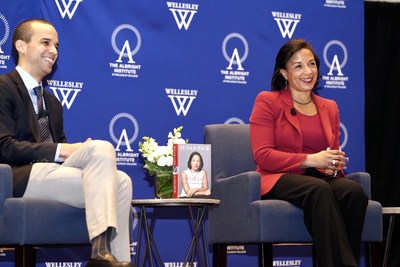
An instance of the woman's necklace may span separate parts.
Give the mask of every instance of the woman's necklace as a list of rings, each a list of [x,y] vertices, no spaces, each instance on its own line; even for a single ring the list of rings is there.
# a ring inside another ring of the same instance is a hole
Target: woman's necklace
[[[310,98],[307,102],[302,102],[298,101],[292,97],[292,100],[301,105],[306,105],[310,103],[311,103],[312,99],[311,95]]]

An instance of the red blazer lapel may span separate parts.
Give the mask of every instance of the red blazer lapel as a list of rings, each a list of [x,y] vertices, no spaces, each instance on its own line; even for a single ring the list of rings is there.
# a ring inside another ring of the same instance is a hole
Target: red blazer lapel
[[[291,96],[290,90],[289,89],[285,89],[281,91],[281,101],[282,99],[284,113],[287,119],[296,129],[300,137],[302,134],[300,124],[300,123],[296,115],[292,113],[294,108],[293,102]],[[296,142],[301,142],[301,138],[300,140],[296,140]]]

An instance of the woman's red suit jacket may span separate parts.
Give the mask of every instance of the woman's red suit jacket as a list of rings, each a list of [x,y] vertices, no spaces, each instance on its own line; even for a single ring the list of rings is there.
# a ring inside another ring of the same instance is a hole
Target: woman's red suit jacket
[[[282,89],[284,90],[271,92],[265,91],[261,92],[256,98],[252,113],[250,119],[250,135],[253,154],[257,166],[257,170],[261,175],[261,195],[265,194],[272,188],[282,175],[288,173],[299,174],[303,174],[305,170],[299,167],[306,158],[308,154],[302,153],[302,134],[298,117],[294,111],[293,102],[291,98],[291,93],[289,89]],[[340,124],[338,107],[335,101],[320,97],[312,93],[313,100],[317,108],[329,149],[339,149]]]

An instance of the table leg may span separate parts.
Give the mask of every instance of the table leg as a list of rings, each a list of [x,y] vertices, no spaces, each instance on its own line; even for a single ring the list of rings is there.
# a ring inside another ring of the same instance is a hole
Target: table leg
[[[209,261],[208,249],[208,245],[205,233],[205,224],[203,219],[202,222],[202,226],[203,240],[204,248],[204,252],[206,259],[206,266],[208,267],[210,266]]]
[[[383,263],[382,267],[386,267],[387,265],[387,261],[388,259],[391,242],[391,239],[394,226],[395,220],[395,216],[397,215],[391,214],[390,216],[388,229],[385,246],[384,254]]]
[[[189,207],[189,211],[190,213],[193,232],[193,236],[187,253],[185,259],[185,266],[189,261],[189,257],[191,254],[191,264],[194,260],[195,249],[197,252],[200,263],[200,266],[209,266],[208,256],[207,251],[207,245],[205,235],[204,218],[204,214],[207,207],[197,207],[197,218],[194,217],[192,207]],[[200,245],[201,241],[199,238],[199,229],[201,229],[203,237],[202,242],[203,240],[203,250]],[[204,257],[206,260],[206,265],[204,265]]]
[[[196,245],[197,248],[197,243],[196,234],[197,236],[196,228],[196,224],[195,219],[193,215],[192,207],[190,206],[188,207],[189,211],[191,220],[190,221],[193,232],[193,234],[190,245],[186,254],[184,262],[184,266],[186,266],[189,261],[189,256],[191,256],[191,258],[190,262],[193,263],[194,259],[194,246]]]
[[[138,235],[136,251],[135,264],[135,266],[139,266],[138,264],[139,260],[140,250],[141,237],[142,227],[143,214],[142,213],[142,208],[140,208],[139,222],[138,231]]]
[[[150,266],[153,267],[154,265],[153,259],[155,259],[159,266],[164,266],[164,264],[159,253],[154,239],[152,234],[153,218],[151,220],[151,226],[149,226],[147,217],[146,208],[145,206],[142,206],[140,210],[140,219],[138,233],[138,240],[137,253],[136,257],[135,266],[139,266],[138,264],[140,251],[141,235],[141,231],[143,230],[145,231],[145,235],[146,245],[144,249],[142,263],[141,261],[141,266],[145,266],[147,252],[149,253],[149,257],[148,258],[150,262]],[[155,208],[154,211],[155,213]],[[154,253],[155,255],[152,254]]]

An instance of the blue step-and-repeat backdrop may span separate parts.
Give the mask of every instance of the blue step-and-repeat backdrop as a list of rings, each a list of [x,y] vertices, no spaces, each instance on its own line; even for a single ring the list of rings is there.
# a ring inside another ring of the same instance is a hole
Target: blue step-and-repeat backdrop
[[[34,17],[50,20],[57,28],[59,35],[59,59],[53,74],[45,79],[47,89],[54,93],[63,104],[67,137],[70,142],[81,141],[88,137],[108,140],[114,144],[118,159],[118,167],[131,175],[134,187],[134,198],[154,198],[152,179],[146,175],[138,148],[143,136],[152,136],[161,144],[167,143],[167,134],[175,127],[183,126],[183,137],[193,143],[203,143],[203,129],[206,124],[233,123],[248,123],[254,100],[259,91],[270,90],[270,82],[276,54],[281,45],[291,38],[305,38],[312,43],[321,60],[320,95],[337,100],[341,113],[341,145],[350,158],[348,172],[365,170],[364,147],[364,26],[363,1],[329,0],[252,0],[224,0],[214,1],[192,0],[117,0],[2,0],[0,6],[0,73],[9,72],[15,65],[11,53],[11,34],[16,25],[23,20]],[[181,266],[189,243],[191,232],[185,211],[177,208],[159,215],[153,230],[158,247],[166,266]],[[90,253],[90,248],[39,249],[36,266],[82,266]],[[311,266],[311,251],[309,247],[275,247],[275,266]],[[257,262],[257,249],[252,246],[232,246],[228,259],[229,266],[255,266]],[[0,266],[13,266],[13,251],[4,249],[0,251]],[[132,243],[132,260],[136,252],[136,243]]]

